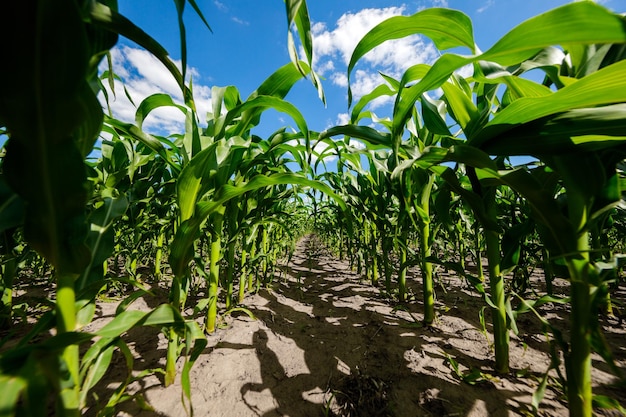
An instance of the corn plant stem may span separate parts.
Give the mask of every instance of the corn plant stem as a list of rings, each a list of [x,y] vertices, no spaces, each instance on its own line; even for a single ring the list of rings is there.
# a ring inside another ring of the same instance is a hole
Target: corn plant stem
[[[479,231],[479,227],[478,223],[475,227],[474,236],[475,251],[476,255],[475,260],[478,272],[478,276],[479,280],[484,282],[485,278],[484,273],[484,269],[482,263],[482,258],[481,243]]]
[[[232,300],[234,288],[235,250],[235,240],[231,240],[227,246],[227,260],[226,283],[226,309],[230,309],[232,305]]]
[[[361,275],[363,267],[362,266],[363,255],[361,250],[357,250],[356,256],[357,264],[356,270],[357,274]]]
[[[11,327],[12,309],[12,300],[13,286],[15,275],[17,268],[17,262],[15,257],[12,256],[2,264],[1,268],[2,276],[0,279],[0,290],[1,294],[0,311],[0,329],[7,329]]]
[[[373,286],[377,286],[379,281],[379,268],[377,248],[378,244],[378,236],[376,228],[374,224],[372,226],[372,238],[370,244],[370,254],[372,261],[372,271],[371,282]]]
[[[163,251],[163,245],[165,237],[165,232],[161,229],[157,238],[156,246],[157,248],[155,256],[154,269],[154,274],[156,279],[159,280],[161,277],[161,270]]]
[[[353,240],[353,236],[351,233],[348,237],[347,235],[346,244],[346,252],[348,257],[350,269],[353,270],[354,268],[354,261]]]
[[[166,362],[164,382],[166,387],[174,383],[176,375],[176,364],[178,357],[178,351],[180,340],[179,336],[175,329],[171,328],[167,331],[168,341],[168,345],[166,355]],[[184,309],[190,283],[188,276],[173,276],[169,297],[172,307],[177,311],[182,312]]]
[[[432,250],[430,244],[430,223],[420,223],[420,240],[421,264],[423,287],[423,292],[424,314],[423,324],[429,327],[433,323],[435,315],[434,287],[433,278],[433,272],[432,263],[425,260],[431,256]]]
[[[214,333],[216,329],[217,315],[217,303],[219,279],[220,272],[219,263],[221,252],[221,234],[224,216],[224,208],[223,206],[211,215],[213,229],[211,233],[210,256],[209,279],[207,284],[209,300],[206,321],[206,333]]]
[[[341,262],[344,258],[344,246],[343,241],[342,230],[340,227],[338,232],[339,236],[339,259]]]
[[[246,264],[247,258],[248,253],[244,247],[241,251],[241,260],[240,265],[241,269],[239,282],[238,301],[239,305],[243,303],[245,296],[246,284],[248,273]]]
[[[542,249],[543,265],[546,284],[546,291],[548,295],[553,295],[553,284],[554,274],[552,266],[550,259],[549,251],[545,247]]]
[[[406,302],[407,297],[406,294],[406,284],[407,268],[406,264],[407,258],[407,240],[408,236],[407,229],[405,226],[401,234],[401,239],[402,241],[400,247],[400,262],[401,266],[398,275],[398,294],[399,302],[403,303]]]
[[[268,259],[269,254],[268,253],[268,232],[267,227],[263,226],[262,229],[261,249],[263,256],[261,265],[262,279],[263,285],[267,284]]]
[[[165,370],[164,385],[167,387],[174,383],[176,375],[176,362],[178,358],[179,336],[175,330],[176,329],[170,328],[168,332],[168,345],[166,355],[166,365]]]
[[[567,258],[567,264],[571,282],[571,346],[569,354],[566,358],[566,369],[568,389],[568,404],[571,417],[591,417],[592,412],[591,359],[590,332],[591,334],[590,321],[595,318],[590,317],[591,309],[591,291],[588,272],[591,266],[589,260],[589,233],[584,229],[588,219],[588,209],[585,198],[580,193],[568,191],[568,204],[571,224],[579,230],[577,242],[577,255]]]
[[[252,292],[254,287],[254,281],[257,269],[255,268],[255,274],[248,272],[247,283],[247,288],[248,292]],[[256,257],[256,245],[252,244],[250,250],[250,258],[253,259]]]
[[[389,255],[390,248],[389,241],[388,237],[383,233],[381,233],[382,249],[383,270],[385,277],[385,287],[387,292],[391,292],[391,273]]]
[[[604,311],[606,315],[611,317],[615,317],[615,313],[613,307],[613,303],[611,297],[611,293],[607,293],[606,298],[606,305]]]
[[[486,249],[488,262],[489,280],[491,299],[495,307],[492,307],[492,316],[495,356],[495,369],[497,373],[504,374],[509,373],[509,336],[507,324],[505,301],[504,280],[500,270],[500,244],[498,232],[491,230],[485,230]]]
[[[61,390],[60,394],[61,404],[63,408],[63,415],[70,416],[78,416],[80,412],[79,369],[80,359],[78,345],[70,345],[61,350],[60,359],[64,362],[67,369],[66,379],[61,380]],[[56,304],[55,308],[57,317],[57,333],[60,334],[76,330],[76,323],[75,290],[74,284],[77,276],[73,274],[59,272],[57,279]]]
[[[420,233],[420,243],[421,267],[423,287],[423,292],[424,314],[423,324],[427,326],[432,325],[435,315],[435,310],[433,274],[432,264],[426,260],[431,256],[430,231],[429,211],[430,205],[430,198],[435,179],[435,176],[431,174],[426,185],[421,190],[420,206],[424,214],[424,216],[419,223]]]
[[[363,255],[365,262],[365,276],[371,279],[371,263],[372,265],[370,253],[368,249],[370,244],[371,238],[371,230],[369,222],[364,221],[364,239],[361,251]]]
[[[465,270],[466,260],[466,249],[463,234],[461,230],[459,228],[458,233],[458,251],[459,255],[460,267]]]

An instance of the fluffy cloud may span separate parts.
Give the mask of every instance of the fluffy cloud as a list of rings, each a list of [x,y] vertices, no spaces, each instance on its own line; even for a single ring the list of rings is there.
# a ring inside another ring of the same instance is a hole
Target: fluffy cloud
[[[114,73],[121,78],[123,82],[115,80],[115,89],[114,94],[109,88],[108,83],[104,82],[109,94],[109,101],[114,117],[125,122],[134,123],[136,107],[147,97],[153,94],[160,93],[168,94],[176,103],[183,104],[182,93],[175,79],[163,65],[150,53],[142,49],[133,48],[128,46],[121,46],[111,50]],[[172,107],[164,107],[152,111],[144,122],[143,129],[150,133],[165,135],[183,132],[185,116],[179,109]],[[194,97],[198,113],[201,118],[211,109],[210,87],[197,83],[200,78],[198,71],[194,68],[188,68],[188,75],[193,78]],[[103,94],[99,94],[102,104],[106,105]],[[125,95],[124,87],[132,99],[132,103]],[[102,69],[107,69],[104,62]],[[180,67],[180,62],[175,63]]]
[[[339,125],[345,125],[350,123],[350,115],[347,113],[341,113],[337,115],[336,124]]]

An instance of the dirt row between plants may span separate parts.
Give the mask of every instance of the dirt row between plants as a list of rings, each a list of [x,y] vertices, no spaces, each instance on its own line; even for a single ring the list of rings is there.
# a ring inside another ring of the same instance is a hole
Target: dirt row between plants
[[[371,286],[350,270],[348,263],[332,256],[311,236],[299,242],[293,258],[284,266],[272,289],[264,289],[247,299],[247,306],[257,319],[238,313],[225,317],[222,328],[209,337],[209,345],[191,370],[192,400],[195,415],[216,417],[275,416],[508,416],[529,415],[532,411],[532,396],[549,364],[548,345],[539,323],[530,314],[519,321],[521,336],[513,336],[511,343],[511,375],[494,376],[489,342],[481,330],[478,312],[485,302],[458,277],[438,270],[441,286],[437,288],[439,315],[434,328],[421,327],[420,302],[412,301],[403,308],[395,308],[379,289]],[[132,392],[141,394],[153,410],[129,402],[122,405],[120,415],[145,416],[184,416],[180,382],[165,389],[157,376],[151,376],[132,384]],[[164,365],[167,342],[157,329],[133,330],[127,337],[137,356],[135,372]],[[608,385],[615,380],[604,363],[594,357],[594,383],[598,392],[617,398],[626,406],[626,393]],[[625,323],[607,322],[607,339],[614,347],[619,367],[626,369],[626,327]],[[538,415],[551,416],[567,415],[567,409],[559,390],[551,383],[546,391]],[[121,358],[98,389],[101,396],[109,394],[126,374]],[[98,318],[91,327],[96,329],[112,317],[115,303],[100,303],[98,307]],[[130,308],[153,308],[154,301],[139,299]],[[550,312],[551,319],[563,322],[566,330],[566,311]],[[417,279],[411,279],[411,292],[419,294]],[[468,376],[469,383],[460,381],[459,374]],[[609,411],[600,411],[600,415],[620,415]]]

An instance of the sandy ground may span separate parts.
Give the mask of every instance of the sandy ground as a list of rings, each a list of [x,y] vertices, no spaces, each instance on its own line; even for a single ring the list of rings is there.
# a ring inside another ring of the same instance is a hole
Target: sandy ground
[[[492,367],[493,353],[480,325],[478,312],[485,302],[458,277],[439,271],[441,286],[437,288],[439,314],[434,328],[421,327],[420,302],[409,302],[405,309],[399,309],[374,288],[350,270],[348,264],[331,256],[309,238],[300,242],[290,263],[283,266],[281,275],[273,286],[247,298],[246,303],[257,319],[238,313],[225,317],[222,328],[209,337],[209,345],[191,370],[192,399],[194,415],[215,417],[348,415],[355,416],[509,416],[532,415],[532,396],[549,364],[548,346],[538,321],[528,314],[519,320],[520,336],[511,336],[511,375],[495,376]],[[165,389],[158,376],[149,376],[131,386],[131,391],[140,394],[155,410],[143,410],[130,401],[120,405],[118,416],[184,416],[180,381]],[[158,329],[143,328],[131,331],[126,338],[136,353],[135,372],[164,365],[167,342]],[[602,319],[620,367],[626,371],[626,324]],[[626,393],[607,385],[615,381],[602,361],[595,357],[593,377],[596,392],[618,398],[626,407]],[[558,391],[549,385],[538,415],[547,416],[567,415],[566,405]],[[97,390],[101,398],[106,397],[127,372],[120,356]],[[97,328],[111,318],[115,309],[115,303],[101,303],[91,329]],[[483,380],[472,385],[461,381],[451,366],[457,362],[462,373],[483,372]],[[565,331],[567,313],[546,305],[543,309],[555,321],[562,321]],[[130,308],[154,308],[156,301],[139,299]],[[420,295],[419,283],[413,277],[410,291]],[[621,415],[617,412],[599,411],[600,415]]]

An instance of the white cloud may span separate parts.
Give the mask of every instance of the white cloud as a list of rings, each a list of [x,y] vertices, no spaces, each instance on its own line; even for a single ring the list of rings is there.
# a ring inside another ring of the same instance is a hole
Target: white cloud
[[[431,0],[433,8],[434,7],[438,7],[447,8],[448,6],[448,0]]]
[[[464,78],[468,78],[474,75],[474,68],[472,64],[469,64],[462,67],[455,71],[458,75]]]
[[[495,0],[487,0],[484,5],[477,9],[477,13],[482,13],[489,8],[495,4]]]
[[[217,0],[215,0],[214,3],[217,8],[223,12],[228,11],[228,7],[223,3]]]
[[[357,149],[362,150],[366,149],[366,145],[362,142],[358,140],[352,139],[350,139],[349,142],[349,146],[350,146]]]
[[[339,125],[345,125],[350,123],[350,115],[347,113],[341,113],[337,115],[336,124]]]
[[[370,30],[379,23],[393,16],[401,15],[405,9],[404,7],[391,7],[387,8],[379,9],[368,8],[355,13],[347,13],[341,16],[336,23],[336,28],[330,31],[324,23],[317,23],[312,26],[312,30],[314,39],[314,48],[320,59],[326,56],[340,56],[346,65],[349,62],[351,55],[360,39]]]
[[[240,25],[245,26],[249,26],[250,23],[248,21],[241,19],[237,17],[232,17],[231,20]]]
[[[115,95],[109,90],[108,83],[104,82],[109,94],[109,101],[114,117],[125,122],[134,123],[136,108],[145,98],[153,94],[160,93],[168,94],[177,103],[181,105],[184,101],[180,89],[175,79],[163,65],[150,53],[142,49],[133,48],[128,46],[121,46],[111,50],[113,70],[124,82],[115,81]],[[144,122],[143,127],[146,132],[163,135],[168,135],[172,133],[183,133],[185,116],[179,109],[172,107],[164,107],[153,110]],[[198,82],[200,78],[198,71],[190,66],[187,71],[188,75],[193,78],[193,89],[196,108],[202,122],[205,114],[211,110],[211,92],[209,87]],[[125,87],[135,105],[129,101],[124,92]],[[102,104],[106,105],[101,92],[100,97]],[[102,68],[106,69],[106,62]],[[176,62],[179,67],[182,63]]]
[[[336,85],[342,87],[348,87],[348,79],[346,74],[342,72],[334,72],[330,77],[331,81]]]
[[[329,29],[327,24],[318,22],[312,25],[312,29],[315,53],[314,64],[317,70],[322,73],[332,71],[328,77],[336,86],[347,87],[346,67],[358,42],[368,31],[381,22],[391,17],[405,14],[406,6],[383,8],[367,8],[354,13],[346,13],[338,19],[333,29]],[[437,58],[438,53],[432,44],[419,36],[411,36],[385,42],[365,55],[357,65],[357,69],[351,76],[351,86],[355,100],[370,92],[377,86],[384,82],[377,72],[381,71],[395,78],[400,78],[403,72],[411,66],[420,63],[431,63]],[[374,108],[388,102],[389,98],[381,98],[372,103]],[[337,61],[344,64],[338,69]],[[439,4],[446,1],[439,0]]]
[[[449,6],[448,0],[422,0],[420,6],[416,9],[419,11],[429,8],[437,7],[444,8],[448,8]]]
[[[354,98],[357,99],[369,93],[379,85],[383,83],[384,81],[378,73],[359,69],[355,72],[354,79],[351,84],[352,93]],[[371,101],[368,106],[373,110],[393,101],[393,97],[389,96],[381,96]]]
[[[335,68],[334,62],[331,60],[329,60],[320,65],[317,66],[316,70],[321,74],[325,73],[329,71],[333,71]],[[304,55],[303,51],[302,53],[301,51],[300,56],[304,56]]]

